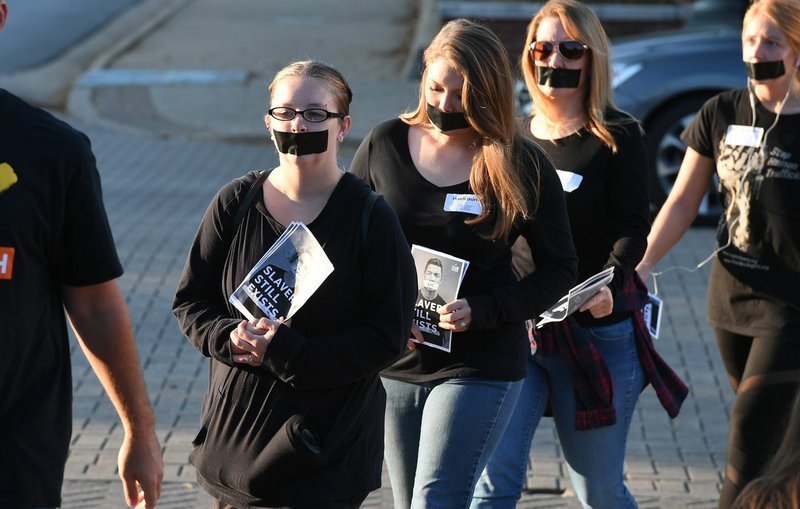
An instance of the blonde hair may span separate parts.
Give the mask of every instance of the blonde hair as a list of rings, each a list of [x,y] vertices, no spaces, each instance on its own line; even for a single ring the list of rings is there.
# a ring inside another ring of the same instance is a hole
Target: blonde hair
[[[762,474],[747,485],[733,503],[732,509],[800,509],[800,386],[798,386],[797,393],[782,440],[775,454],[765,468]]]
[[[279,71],[276,74],[269,86],[270,95],[272,94],[275,84],[286,77],[307,77],[319,79],[324,82],[326,86],[333,96],[337,112],[345,115],[349,115],[349,106],[352,100],[352,92],[347,82],[340,72],[333,68],[323,63],[312,60],[307,60],[303,61],[297,61],[289,64]]]
[[[535,64],[527,48],[534,42],[538,28],[543,19],[550,17],[557,17],[569,36],[589,47],[590,63],[584,71],[587,75],[588,89],[584,99],[585,120],[589,131],[615,152],[618,148],[608,127],[616,124],[606,118],[606,110],[611,109],[618,109],[613,100],[609,59],[609,41],[600,21],[593,11],[576,0],[549,0],[538,12],[529,23],[521,61],[521,66],[525,82],[536,110],[546,115],[551,107],[546,97],[542,94],[537,85]]]
[[[786,38],[795,54],[800,60],[800,2],[797,0],[754,0],[746,12],[743,21],[743,30],[756,15],[761,14],[765,16],[777,26]],[[794,69],[795,75],[793,86],[796,94],[800,89],[800,69],[796,61]]]
[[[495,34],[485,26],[463,19],[456,19],[445,24],[425,51],[423,57],[425,67],[420,88],[419,103],[415,110],[403,114],[400,118],[409,125],[423,125],[430,122],[426,110],[425,85],[430,64],[442,58],[463,77],[462,104],[465,115],[470,125],[481,138],[480,150],[473,159],[470,175],[470,186],[482,205],[482,212],[478,217],[466,220],[467,224],[486,224],[491,226],[490,238],[494,239],[507,237],[517,217],[528,218],[536,211],[529,210],[529,204],[536,202],[538,174],[538,163],[532,142],[526,140],[515,119],[513,77],[506,49]]]

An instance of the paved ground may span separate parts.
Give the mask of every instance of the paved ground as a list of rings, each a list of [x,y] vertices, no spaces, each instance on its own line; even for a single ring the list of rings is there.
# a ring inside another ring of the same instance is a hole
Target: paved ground
[[[207,361],[182,337],[169,308],[188,247],[207,203],[222,184],[252,168],[262,168],[275,164],[275,156],[268,145],[142,137],[79,124],[92,137],[103,179],[104,193],[119,252],[127,272],[120,280],[131,310],[145,376],[158,420],[158,429],[166,464],[165,488],[161,506],[173,508],[205,507],[204,497],[195,485],[193,468],[187,463],[190,442],[197,428],[202,399],[206,386]],[[710,331],[704,320],[707,274],[673,271],[660,278],[659,290],[667,305],[663,334],[655,346],[693,389],[678,418],[670,422],[650,388],[642,394],[631,430],[626,469],[627,483],[643,508],[714,507],[721,478],[731,394]],[[115,471],[117,452],[122,434],[112,407],[76,345],[73,360],[75,384],[74,434],[64,490],[64,508],[103,508],[124,507]],[[570,488],[552,423],[546,418],[537,434],[532,452],[534,464],[527,486],[542,492]],[[692,229],[663,265],[679,264],[690,266],[710,252],[712,229]],[[569,490],[564,496],[542,493],[524,496],[518,507],[579,507]],[[382,489],[369,496],[366,507],[391,508],[391,493],[387,478]]]
[[[234,4],[212,0],[145,0],[65,59],[29,73],[0,81],[0,85],[32,97],[59,98],[60,90],[69,89],[69,119],[91,136],[101,171],[106,202],[117,244],[126,272],[121,281],[133,317],[144,372],[157,417],[166,470],[161,508],[208,507],[186,458],[196,429],[207,377],[207,361],[183,339],[169,309],[189,244],[207,204],[220,185],[251,169],[269,167],[277,161],[261,127],[268,80],[284,61],[309,57],[322,58],[337,67],[351,80],[355,95],[353,108],[354,126],[341,158],[346,167],[359,140],[376,121],[392,116],[414,102],[416,84],[406,80],[419,45],[437,28],[432,0],[396,0],[390,3],[365,0],[271,2],[240,0]],[[629,486],[643,508],[714,508],[722,475],[731,395],[705,315],[706,269],[693,274],[673,270],[660,279],[659,289],[667,307],[662,336],[656,346],[692,389],[679,417],[670,422],[650,388],[642,394],[632,426],[625,474]],[[124,508],[115,468],[122,433],[112,408],[76,345],[73,357],[75,394],[74,434],[64,487],[64,508]],[[569,488],[566,470],[551,421],[544,419],[534,442],[528,486],[535,494],[525,494],[518,507],[579,507]],[[713,231],[692,229],[661,266],[691,266],[711,252]],[[385,477],[384,487],[368,497],[365,507],[391,508],[391,490]],[[190,70],[214,71],[202,79],[173,72]],[[77,74],[77,85],[58,81]]]

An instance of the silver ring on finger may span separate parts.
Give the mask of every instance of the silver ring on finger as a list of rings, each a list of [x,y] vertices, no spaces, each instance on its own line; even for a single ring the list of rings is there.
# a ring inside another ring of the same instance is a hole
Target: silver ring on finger
[[[465,321],[462,319],[460,320],[458,321],[460,322],[458,322],[461,327],[465,327],[466,325]]]

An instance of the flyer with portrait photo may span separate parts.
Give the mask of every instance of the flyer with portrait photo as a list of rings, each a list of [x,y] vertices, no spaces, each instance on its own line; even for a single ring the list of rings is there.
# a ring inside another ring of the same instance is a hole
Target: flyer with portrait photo
[[[274,320],[282,317],[288,320],[294,315],[332,272],[334,268],[320,244],[304,224],[292,221],[283,233],[248,273],[239,286],[228,299],[248,320],[255,320],[264,317]]]
[[[413,244],[411,252],[414,259],[418,277],[418,294],[415,307],[414,322],[421,332],[424,338],[423,345],[445,351],[450,353],[452,344],[452,331],[441,329],[439,325],[439,307],[457,299],[458,292],[469,264],[469,262],[451,255]]]

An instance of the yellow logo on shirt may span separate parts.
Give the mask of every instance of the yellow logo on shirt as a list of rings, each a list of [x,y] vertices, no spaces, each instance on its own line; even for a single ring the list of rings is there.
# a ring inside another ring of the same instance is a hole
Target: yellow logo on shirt
[[[12,167],[7,163],[0,163],[0,194],[18,182],[18,178]]]

